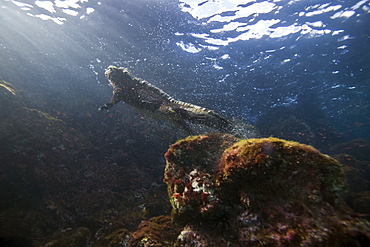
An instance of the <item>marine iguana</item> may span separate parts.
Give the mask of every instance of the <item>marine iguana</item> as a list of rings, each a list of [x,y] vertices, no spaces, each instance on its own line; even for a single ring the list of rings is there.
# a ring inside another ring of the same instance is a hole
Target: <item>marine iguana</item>
[[[110,102],[99,108],[99,110],[106,110],[110,108],[121,101],[126,103],[143,113],[149,116],[168,120],[179,126],[181,129],[189,134],[193,133],[185,121],[204,125],[218,130],[219,131],[229,133],[233,130],[233,123],[212,110],[188,103],[176,100],[160,89],[146,81],[131,76],[130,72],[126,68],[120,67],[110,66],[105,70],[105,74],[113,88],[113,95]]]

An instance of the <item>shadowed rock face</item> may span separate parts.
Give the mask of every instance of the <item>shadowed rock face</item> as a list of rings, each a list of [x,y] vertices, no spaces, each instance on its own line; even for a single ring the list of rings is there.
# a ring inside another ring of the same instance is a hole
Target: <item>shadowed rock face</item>
[[[252,139],[239,141],[230,135],[215,134],[190,137],[171,145],[165,156],[167,163],[165,171],[165,180],[173,210],[172,214],[174,222],[184,227],[177,239],[176,246],[269,246],[368,246],[370,242],[370,226],[367,221],[356,218],[353,213],[342,200],[342,193],[345,186],[345,177],[341,165],[335,160],[310,146],[274,138]]]

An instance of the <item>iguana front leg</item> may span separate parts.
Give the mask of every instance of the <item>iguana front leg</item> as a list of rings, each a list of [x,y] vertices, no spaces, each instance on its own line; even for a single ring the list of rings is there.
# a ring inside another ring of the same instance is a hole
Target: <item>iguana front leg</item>
[[[112,107],[116,104],[120,102],[122,100],[123,90],[120,88],[115,88],[113,91],[113,95],[110,102],[106,104],[98,109],[99,111],[106,110],[107,110]]]

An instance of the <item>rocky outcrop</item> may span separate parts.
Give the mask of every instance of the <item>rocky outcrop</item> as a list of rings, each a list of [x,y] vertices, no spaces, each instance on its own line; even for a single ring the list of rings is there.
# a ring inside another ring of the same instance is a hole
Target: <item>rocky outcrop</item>
[[[231,135],[214,134],[191,137],[173,144],[165,155],[167,163],[165,173],[165,178],[171,203],[174,223],[183,227],[174,245],[179,246],[368,246],[370,242],[370,226],[367,221],[356,217],[353,212],[343,201],[342,194],[345,187],[345,176],[341,165],[334,159],[322,153],[310,146],[274,138],[251,139],[238,141]]]

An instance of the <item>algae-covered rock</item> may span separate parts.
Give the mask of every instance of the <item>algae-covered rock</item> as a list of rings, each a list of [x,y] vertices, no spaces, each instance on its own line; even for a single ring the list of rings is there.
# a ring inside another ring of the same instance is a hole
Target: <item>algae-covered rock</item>
[[[97,240],[93,246],[96,247],[107,247],[124,246],[128,246],[128,243],[130,235],[129,231],[125,229],[119,229],[106,236],[102,237],[98,239]]]
[[[212,208],[216,207],[218,202],[215,196],[214,176],[217,172],[217,168],[220,156],[225,149],[238,140],[234,137],[227,134],[210,134],[191,137],[177,142],[171,146],[165,156],[167,163],[165,170],[164,180],[168,186],[168,191],[173,209],[173,216],[178,221],[198,220]]]
[[[356,157],[356,159],[370,162],[370,142],[363,139],[355,139],[348,142],[343,143],[339,143],[335,145],[330,148],[330,153],[337,154],[343,154],[343,153],[352,155],[352,156]]]
[[[143,221],[139,226],[137,230],[133,233],[130,239],[129,246],[132,247],[143,247],[150,246],[165,247],[169,247],[173,246],[173,242],[174,242],[180,230],[173,225],[169,216],[159,216],[151,219],[147,221]]]
[[[184,227],[175,244],[177,246],[366,246],[370,244],[370,225],[366,220],[358,219],[343,201],[342,194],[345,187],[345,176],[341,165],[334,159],[322,153],[310,146],[274,138],[253,139],[238,141],[231,136],[215,134],[192,137],[173,144],[165,155],[167,163],[165,173],[165,180],[168,186],[168,191],[173,209],[172,213],[174,222]]]
[[[258,119],[256,126],[260,131],[263,136],[272,136],[283,139],[296,141],[302,143],[312,145],[321,150],[326,150],[331,146],[343,140],[342,139],[341,133],[336,130],[329,121],[319,105],[317,104],[318,100],[314,100],[317,95],[306,95],[303,97],[298,97],[296,104],[280,105],[270,109]]]
[[[369,164],[370,160],[370,142],[362,139],[355,139],[345,143],[340,143],[331,147],[330,151],[334,156],[344,167],[346,175],[348,187],[345,196],[346,201],[352,209],[361,214],[363,214],[366,219],[370,220],[370,168]]]
[[[22,99],[14,85],[0,78],[0,96],[1,94],[0,101],[0,119],[4,119],[6,117],[12,114],[14,108],[21,107],[22,103]]]
[[[54,239],[50,241],[43,246],[47,247],[58,247],[85,246],[89,246],[90,244],[91,238],[91,234],[90,230],[84,227],[80,227],[76,229],[68,229],[57,232],[53,238]]]

